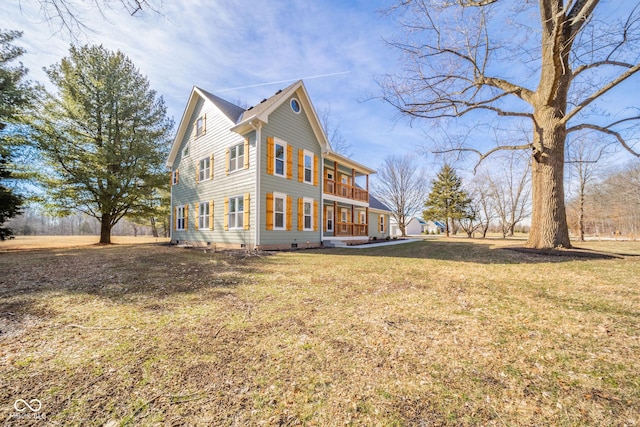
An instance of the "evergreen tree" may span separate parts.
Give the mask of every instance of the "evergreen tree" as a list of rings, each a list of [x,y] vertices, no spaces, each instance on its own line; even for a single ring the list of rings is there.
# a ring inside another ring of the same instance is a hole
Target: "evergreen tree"
[[[17,59],[25,53],[24,49],[15,46],[11,43],[21,36],[21,32],[0,30],[0,239],[3,240],[12,234],[11,229],[2,227],[5,221],[19,214],[23,199],[20,195],[15,194],[14,190],[8,186],[7,181],[11,180],[16,178],[11,169],[12,150],[17,139],[9,126],[23,123],[23,118],[33,99],[35,91],[29,82],[24,79],[28,71],[22,64],[11,66],[11,62]]]
[[[425,204],[426,209],[422,212],[425,220],[444,220],[446,236],[449,237],[450,231],[450,221],[463,219],[469,217],[471,199],[462,188],[462,181],[457,175],[454,169],[445,164],[432,182],[432,189]]]
[[[111,228],[128,213],[147,209],[147,198],[166,183],[166,175],[163,166],[167,153],[172,122],[166,116],[166,107],[162,98],[150,89],[148,81],[123,53],[109,51],[101,46],[72,47],[69,56],[46,70],[51,81],[58,89],[58,94],[48,96],[42,107],[40,118],[34,123],[36,143],[49,167],[43,180],[54,209],[61,214],[75,208],[101,221],[100,243],[111,243]]]

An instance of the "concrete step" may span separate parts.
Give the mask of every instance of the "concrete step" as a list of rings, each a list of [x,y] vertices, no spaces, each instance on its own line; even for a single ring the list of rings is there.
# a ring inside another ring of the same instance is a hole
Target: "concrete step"
[[[342,248],[347,247],[346,243],[342,241],[330,240],[325,240],[327,241],[323,241],[323,246],[326,247],[333,247]]]

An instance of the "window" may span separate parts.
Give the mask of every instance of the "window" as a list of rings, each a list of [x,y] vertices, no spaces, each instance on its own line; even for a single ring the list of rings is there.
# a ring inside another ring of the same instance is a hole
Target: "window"
[[[305,151],[304,156],[304,182],[306,183],[313,184],[313,156],[312,154]]]
[[[178,184],[179,180],[179,172],[180,171],[176,170],[172,172],[172,178],[171,182],[173,186],[174,185]]]
[[[198,137],[206,133],[206,116],[201,116],[196,120],[195,125],[195,137]]]
[[[211,171],[212,164],[211,163],[212,159],[211,157],[208,157],[204,158],[199,161],[198,170],[198,181],[202,181],[206,180],[211,179],[212,176]]]
[[[275,172],[275,174],[284,177],[285,175],[286,153],[286,146],[278,142],[277,141],[274,145]]]
[[[366,218],[366,211],[360,211],[359,214],[359,224],[365,224],[367,223]]]
[[[286,226],[285,220],[286,216],[286,195],[282,194],[274,193],[273,199],[274,203],[274,212],[273,225],[273,229],[284,230]]]
[[[312,201],[305,199],[303,205],[303,210],[304,230],[306,231],[313,230],[312,209],[313,205],[313,201]]]
[[[210,228],[210,203],[206,201],[199,203],[198,214],[198,230],[206,230]]]
[[[182,152],[182,157],[188,157],[189,155],[189,143],[187,143],[183,149]]]
[[[299,102],[296,98],[292,98],[290,102],[290,104],[291,108],[294,113],[299,114],[301,110],[301,106]]]
[[[333,232],[334,228],[334,208],[332,207],[327,207],[326,210],[326,231],[331,232]]]
[[[185,219],[186,207],[184,206],[177,206],[175,209],[175,229],[178,230],[185,230]]]
[[[245,144],[242,143],[230,148],[229,151],[229,162],[228,169],[230,173],[236,170],[240,169],[244,167],[245,150]]]
[[[379,220],[379,232],[381,233],[385,233],[385,217],[384,215],[380,215]]]
[[[228,203],[228,229],[236,229],[243,228],[244,201],[243,196],[229,198]]]

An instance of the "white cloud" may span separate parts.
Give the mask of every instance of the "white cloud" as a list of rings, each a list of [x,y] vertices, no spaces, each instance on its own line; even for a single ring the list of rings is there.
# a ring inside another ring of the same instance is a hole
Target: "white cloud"
[[[305,81],[317,110],[330,104],[336,121],[340,120],[342,133],[353,143],[356,160],[372,166],[377,165],[385,155],[401,151],[413,151],[421,138],[420,131],[410,128],[403,122],[397,124],[394,110],[378,101],[358,102],[369,94],[379,92],[373,77],[388,71],[395,63],[391,52],[382,45],[381,38],[392,29],[375,11],[382,3],[329,1],[320,2],[296,1],[215,0],[211,1],[166,1],[161,15],[147,13],[143,18],[131,17],[121,10],[106,10],[103,16],[94,9],[86,11],[82,15],[88,25],[95,30],[79,37],[82,43],[101,44],[110,49],[123,51],[150,80],[152,87],[166,99],[170,115],[179,120],[192,86],[197,85],[211,91],[268,82],[349,71],[349,73]],[[28,49],[22,60],[31,71],[30,78],[45,83],[47,79],[41,68],[57,62],[67,54],[70,40],[63,32],[57,33],[44,21],[34,1],[23,1],[4,5],[7,28],[23,30],[24,34],[18,44]],[[254,104],[288,84],[283,84],[225,91],[218,94],[231,101],[241,100]]]

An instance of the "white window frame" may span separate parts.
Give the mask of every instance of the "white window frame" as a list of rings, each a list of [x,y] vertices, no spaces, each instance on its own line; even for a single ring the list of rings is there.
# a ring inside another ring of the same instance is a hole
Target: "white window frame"
[[[287,195],[282,193],[273,193],[273,230],[286,230],[287,222]],[[282,200],[282,210],[280,213],[277,209],[277,202],[278,198]],[[277,226],[277,215],[282,213],[282,226]]]
[[[179,173],[177,169],[172,171],[172,185],[177,185],[178,183],[178,175]]]
[[[205,134],[206,132],[206,116],[204,115],[199,117],[198,117],[195,122],[195,137],[197,138]]]
[[[385,233],[385,215],[380,215],[379,218],[379,232],[383,234]]]
[[[182,158],[190,157],[189,156],[190,152],[189,147],[190,145],[188,141],[183,148],[182,153]]]
[[[313,231],[313,211],[314,199],[304,197],[303,200],[303,216],[302,214],[303,222],[303,231]],[[307,205],[309,208],[309,212],[307,215]],[[309,225],[307,228],[307,218],[309,221]]]
[[[211,173],[211,169],[212,165],[211,162],[211,158],[209,155],[208,157],[204,157],[200,159],[198,165],[199,169],[198,174],[198,181],[200,182],[204,181],[209,180],[212,178]],[[207,162],[205,163],[209,165],[205,169],[203,166],[203,162]]]
[[[209,230],[210,226],[210,213],[209,208],[210,210],[210,205],[209,201],[200,201],[198,209],[198,230]]]
[[[274,147],[273,159],[274,161],[273,169],[274,175],[286,178],[287,174],[287,154],[288,144],[284,141],[275,138],[273,147]],[[282,147],[283,154],[282,155],[282,159],[277,158],[277,154],[278,146]],[[278,161],[282,161],[282,173],[278,173],[277,167]]]
[[[185,230],[185,205],[179,205],[181,206],[176,206],[176,220],[175,222],[176,226],[176,230]]]
[[[313,185],[314,171],[314,155],[311,151],[304,150],[303,159],[303,182],[309,184]],[[309,171],[309,180],[307,180],[307,171]],[[309,159],[309,166],[307,169],[307,159]]]
[[[334,215],[335,215],[333,206],[327,206],[326,213],[326,231],[329,232],[333,232],[334,230],[334,221],[335,223]]]
[[[244,168],[244,161],[246,153],[244,153],[245,145],[244,143],[240,143],[229,148],[229,163],[228,168],[230,173]],[[237,154],[239,150],[242,150],[242,155],[240,156]]]
[[[228,229],[230,230],[234,229],[236,230],[245,228],[243,222],[244,216],[244,196],[237,196],[228,198]],[[233,206],[237,209],[232,212],[232,206]]]
[[[367,222],[366,215],[366,211],[359,211],[358,215],[359,223],[360,224],[366,224]]]

